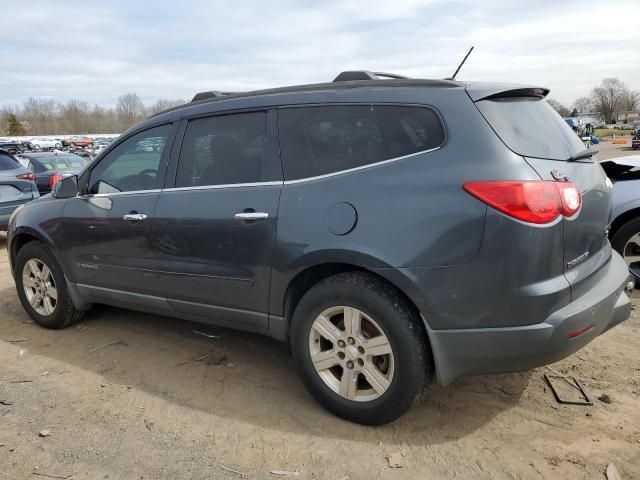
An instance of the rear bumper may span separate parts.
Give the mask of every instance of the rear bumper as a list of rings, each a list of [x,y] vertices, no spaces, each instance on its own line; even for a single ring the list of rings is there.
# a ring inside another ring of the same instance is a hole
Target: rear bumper
[[[607,269],[596,284],[581,296],[548,316],[543,323],[517,327],[443,330],[433,330],[427,327],[435,360],[439,382],[446,385],[463,375],[520,371],[555,362],[572,354],[609,329],[627,319],[630,314],[631,306],[625,288],[630,276],[627,266],[619,255],[613,251],[611,260],[602,268]],[[587,330],[574,338],[569,338],[571,333]]]

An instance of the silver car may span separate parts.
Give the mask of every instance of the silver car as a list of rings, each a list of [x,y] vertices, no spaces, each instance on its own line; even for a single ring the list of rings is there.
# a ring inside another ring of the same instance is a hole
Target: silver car
[[[35,181],[35,175],[20,164],[19,162],[13,155],[6,151],[0,149],[0,230],[6,230],[10,216],[17,207],[39,197],[39,193]]]
[[[635,275],[636,279],[640,279],[640,155],[613,158],[600,163],[613,183],[612,208],[610,235],[611,244],[624,258],[631,272]]]

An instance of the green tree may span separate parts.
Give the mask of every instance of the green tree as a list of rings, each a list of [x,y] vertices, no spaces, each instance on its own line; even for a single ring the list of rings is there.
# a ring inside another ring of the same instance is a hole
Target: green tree
[[[22,136],[26,134],[26,130],[20,121],[14,113],[10,113],[7,117],[8,131],[8,135],[13,136]]]

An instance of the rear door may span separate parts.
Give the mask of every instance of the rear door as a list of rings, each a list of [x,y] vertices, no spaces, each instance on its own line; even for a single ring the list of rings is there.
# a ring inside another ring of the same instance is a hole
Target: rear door
[[[180,151],[172,165],[172,182],[161,192],[156,210],[157,226],[156,239],[162,289],[171,307],[180,312],[209,317],[224,321],[267,328],[269,283],[276,233],[279,201],[282,184],[282,169],[274,147],[272,113],[264,110],[189,119],[186,123]]]
[[[541,96],[511,96],[506,92],[476,102],[477,107],[498,135],[511,150],[523,156],[543,180],[572,181],[582,194],[582,205],[580,210],[573,218],[563,218],[564,254],[564,264],[565,276],[571,284],[574,297],[590,284],[589,280],[610,257],[611,251],[607,238],[611,207],[611,188],[599,163],[591,156],[574,160],[569,159],[586,149],[584,143]]]

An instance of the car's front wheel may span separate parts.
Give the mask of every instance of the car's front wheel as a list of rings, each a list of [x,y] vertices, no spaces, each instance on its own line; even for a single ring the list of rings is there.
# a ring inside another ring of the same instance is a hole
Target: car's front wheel
[[[23,246],[16,255],[15,272],[16,285],[19,298],[25,310],[36,323],[47,328],[58,329],[63,328],[81,319],[83,312],[76,309],[70,297],[62,269],[50,251],[40,241],[32,241]]]
[[[291,344],[294,360],[304,383],[319,403],[338,416],[361,424],[376,425],[391,422],[403,414],[418,400],[431,378],[432,364],[428,342],[419,317],[404,297],[394,288],[379,278],[359,272],[335,275],[321,282],[307,292],[296,307],[291,325]]]
[[[631,273],[636,277],[636,286],[640,286],[640,216],[627,221],[617,229],[611,238],[611,245],[623,258],[627,264]]]

